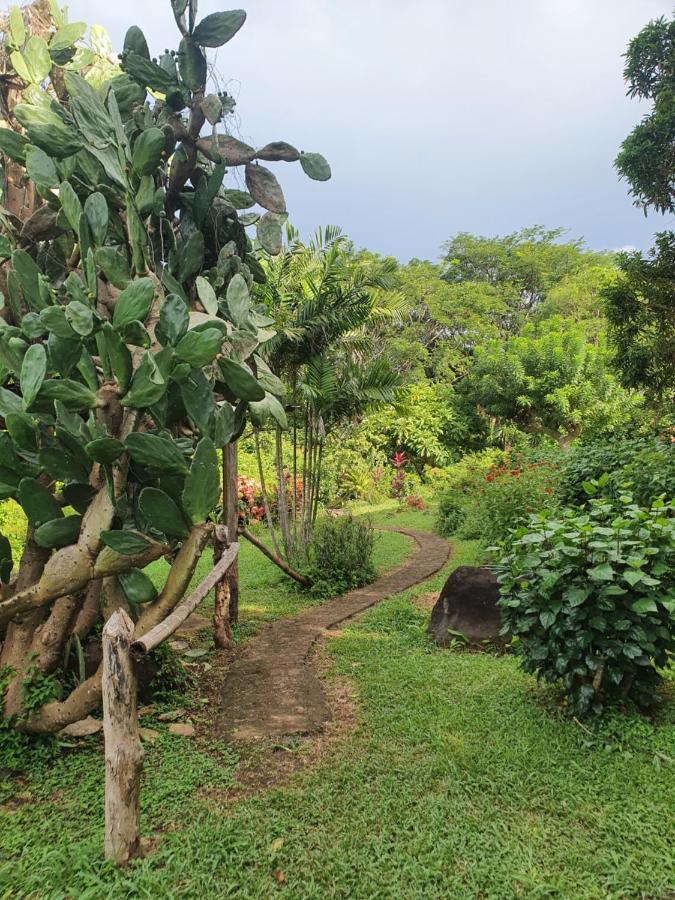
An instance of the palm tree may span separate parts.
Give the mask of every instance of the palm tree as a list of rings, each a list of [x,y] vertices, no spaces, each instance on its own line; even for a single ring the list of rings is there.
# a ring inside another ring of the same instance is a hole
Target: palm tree
[[[394,400],[400,381],[384,359],[373,360],[373,332],[383,321],[401,321],[406,301],[394,290],[396,263],[391,260],[361,260],[355,255],[349,241],[336,226],[319,229],[307,244],[303,244],[294,228],[287,227],[287,246],[280,255],[265,261],[267,279],[257,295],[275,321],[277,335],[265,344],[262,352],[269,367],[287,386],[286,407],[291,429],[292,461],[292,496],[289,509],[287,494],[281,426],[276,425],[276,466],[280,525],[286,558],[290,558],[309,541],[319,507],[323,451],[327,435],[337,426],[360,416],[373,405]],[[302,475],[302,498],[298,497],[298,473]]]

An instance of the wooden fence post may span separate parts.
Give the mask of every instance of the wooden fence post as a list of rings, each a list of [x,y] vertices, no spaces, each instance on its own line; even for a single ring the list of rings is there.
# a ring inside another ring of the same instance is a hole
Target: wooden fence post
[[[140,854],[140,782],[144,755],[139,736],[137,717],[137,688],[130,655],[130,645],[133,639],[134,624],[122,608],[115,611],[105,625],[102,635],[103,657],[103,673],[102,688],[106,775],[105,780],[105,856],[121,866]]]

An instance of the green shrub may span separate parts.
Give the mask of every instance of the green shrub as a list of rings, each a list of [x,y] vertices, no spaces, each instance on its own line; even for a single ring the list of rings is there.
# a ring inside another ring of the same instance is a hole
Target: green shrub
[[[648,507],[653,499],[672,490],[675,483],[675,445],[658,436],[633,436],[616,436],[574,446],[569,452],[562,468],[559,493],[561,502],[566,505],[576,505],[584,503],[587,497],[582,483],[598,480],[604,473],[609,476],[603,488],[603,494],[613,498],[628,488],[638,504]]]
[[[506,459],[506,455],[502,450],[493,449],[465,455],[461,460],[443,469],[436,470],[435,482],[443,486],[438,498],[438,511],[436,525],[437,532],[445,537],[456,532],[463,522],[466,514],[466,509],[475,497],[476,486],[482,485],[488,472]]]
[[[480,540],[486,544],[493,544],[506,540],[511,530],[533,512],[551,512],[558,506],[557,493],[559,474],[558,451],[531,451],[526,454],[522,453],[510,454],[503,463],[490,469],[485,476],[475,481],[468,491],[464,520],[458,532],[463,538]]]
[[[649,509],[639,507],[627,493],[620,498],[620,509],[608,499],[590,499],[587,510],[566,509],[556,518],[547,515],[531,517],[528,525],[517,529],[499,564],[504,631],[515,636],[524,669],[549,682],[562,681],[571,710],[578,714],[600,711],[607,705],[630,700],[643,707],[654,702],[661,675],[658,669],[664,667],[675,649],[675,504],[659,500]]]
[[[311,590],[314,595],[322,598],[338,595],[373,581],[376,575],[373,558],[375,536],[372,524],[369,520],[355,519],[349,516],[327,519],[319,523],[314,532],[308,551],[308,565],[305,571],[312,584]]]

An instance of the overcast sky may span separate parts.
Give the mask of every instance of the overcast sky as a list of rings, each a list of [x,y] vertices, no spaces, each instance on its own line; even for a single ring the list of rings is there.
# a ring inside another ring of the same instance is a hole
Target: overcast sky
[[[529,225],[564,226],[595,248],[648,247],[655,231],[673,224],[657,214],[646,219],[633,205],[612,164],[620,143],[645,110],[625,95],[622,55],[630,38],[651,18],[669,14],[671,4],[662,0],[327,0],[247,0],[248,19],[242,31],[218,53],[217,65],[225,87],[238,98],[239,136],[259,146],[271,140],[287,140],[303,150],[323,152],[333,167],[333,180],[324,184],[307,180],[297,165],[276,164],[293,221],[305,234],[321,224],[338,224],[360,245],[407,260],[413,256],[436,259],[441,242],[461,230],[488,235],[501,234]],[[117,49],[129,24],[142,26],[154,55],[178,43],[168,0],[69,0],[70,18],[106,26]],[[200,16],[227,7],[215,0],[200,0]]]

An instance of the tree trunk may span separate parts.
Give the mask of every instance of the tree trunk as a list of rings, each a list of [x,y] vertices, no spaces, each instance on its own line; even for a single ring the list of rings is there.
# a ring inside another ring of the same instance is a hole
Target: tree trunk
[[[277,555],[272,552],[269,548],[246,529],[241,529],[240,534],[256,547],[272,562],[293,579],[305,587],[311,586],[310,581],[303,575],[294,570]]]
[[[129,649],[133,637],[134,625],[124,610],[118,609],[110,618],[103,629],[103,703],[106,775],[105,784],[105,856],[120,865],[125,865],[140,853],[140,783],[143,760],[143,752],[138,731],[136,685]]]
[[[286,491],[286,481],[283,463],[283,458],[282,435],[281,428],[277,425],[275,432],[275,458],[278,484],[277,489],[279,517],[280,526],[286,559],[290,562],[292,558],[292,540],[289,525],[289,516],[288,503]]]
[[[270,504],[265,482],[259,438],[259,430],[255,427],[254,434],[256,454],[263,501],[268,528],[275,553],[279,558],[281,555],[276,536],[271,514]]]
[[[227,518],[225,518],[225,505],[224,509],[224,523],[228,530],[228,539],[230,543],[236,540],[239,523],[239,497],[238,474],[237,443],[233,442],[223,447],[223,485],[227,484]],[[231,625],[238,623],[239,593],[239,570],[237,557],[227,573],[227,581],[229,588],[229,620]]]

